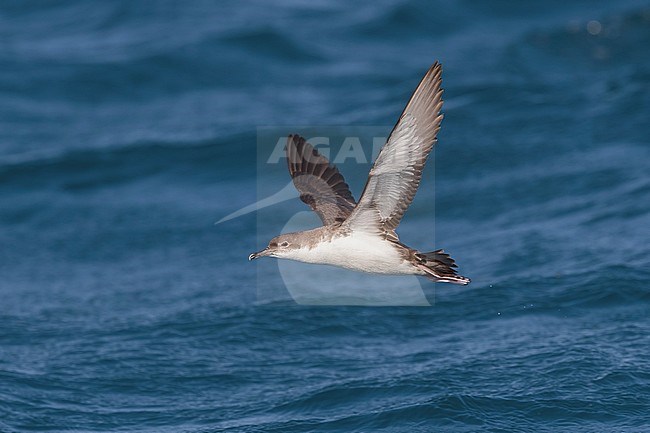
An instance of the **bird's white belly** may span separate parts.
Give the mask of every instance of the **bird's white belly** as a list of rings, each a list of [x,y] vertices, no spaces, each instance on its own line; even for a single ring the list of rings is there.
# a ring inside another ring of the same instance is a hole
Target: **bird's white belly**
[[[403,258],[396,246],[390,242],[375,236],[370,236],[366,234],[354,234],[350,236],[335,238],[328,242],[323,242],[310,249],[305,248],[296,250],[296,254],[292,259],[309,263],[328,264],[358,271],[385,274],[414,274],[415,270],[412,264]]]

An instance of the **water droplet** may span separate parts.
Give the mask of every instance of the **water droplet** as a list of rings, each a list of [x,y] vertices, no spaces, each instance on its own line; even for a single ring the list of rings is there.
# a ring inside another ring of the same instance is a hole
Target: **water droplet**
[[[587,31],[592,35],[597,35],[601,32],[602,28],[602,26],[600,22],[596,20],[592,20],[587,23]]]

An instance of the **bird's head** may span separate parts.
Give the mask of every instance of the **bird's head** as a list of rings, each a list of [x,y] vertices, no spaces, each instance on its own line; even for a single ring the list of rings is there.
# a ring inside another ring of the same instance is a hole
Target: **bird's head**
[[[271,239],[267,247],[260,251],[249,255],[249,260],[253,260],[265,256],[281,258],[286,257],[290,257],[292,253],[301,247],[295,233],[288,233],[286,234],[282,234]]]

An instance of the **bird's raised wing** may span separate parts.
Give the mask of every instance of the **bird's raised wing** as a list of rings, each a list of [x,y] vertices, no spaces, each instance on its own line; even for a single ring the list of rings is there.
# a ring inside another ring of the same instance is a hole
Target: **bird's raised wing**
[[[390,238],[397,240],[394,230],[398,225],[403,215],[411,203],[419,186],[425,162],[435,142],[443,116],[440,112],[443,103],[442,98],[441,79],[442,67],[437,61],[429,69],[417,87],[373,165],[363,192],[358,204],[346,222],[351,229],[367,229],[378,230]]]
[[[300,195],[300,199],[310,206],[312,210],[318,214],[325,226],[338,222],[342,222],[350,215],[356,204],[347,184],[337,168],[333,165],[302,137],[298,135],[289,135],[286,146],[288,166],[293,182]]]

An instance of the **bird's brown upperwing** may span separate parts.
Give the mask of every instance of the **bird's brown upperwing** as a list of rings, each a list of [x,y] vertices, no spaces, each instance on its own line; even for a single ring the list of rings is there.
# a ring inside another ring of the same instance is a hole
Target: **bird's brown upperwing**
[[[346,182],[336,167],[332,164],[301,136],[297,135],[289,135],[286,148],[289,172],[294,184],[300,195],[300,199],[318,214],[324,225],[328,225],[342,222],[349,216],[356,205],[356,201],[352,195]]]

